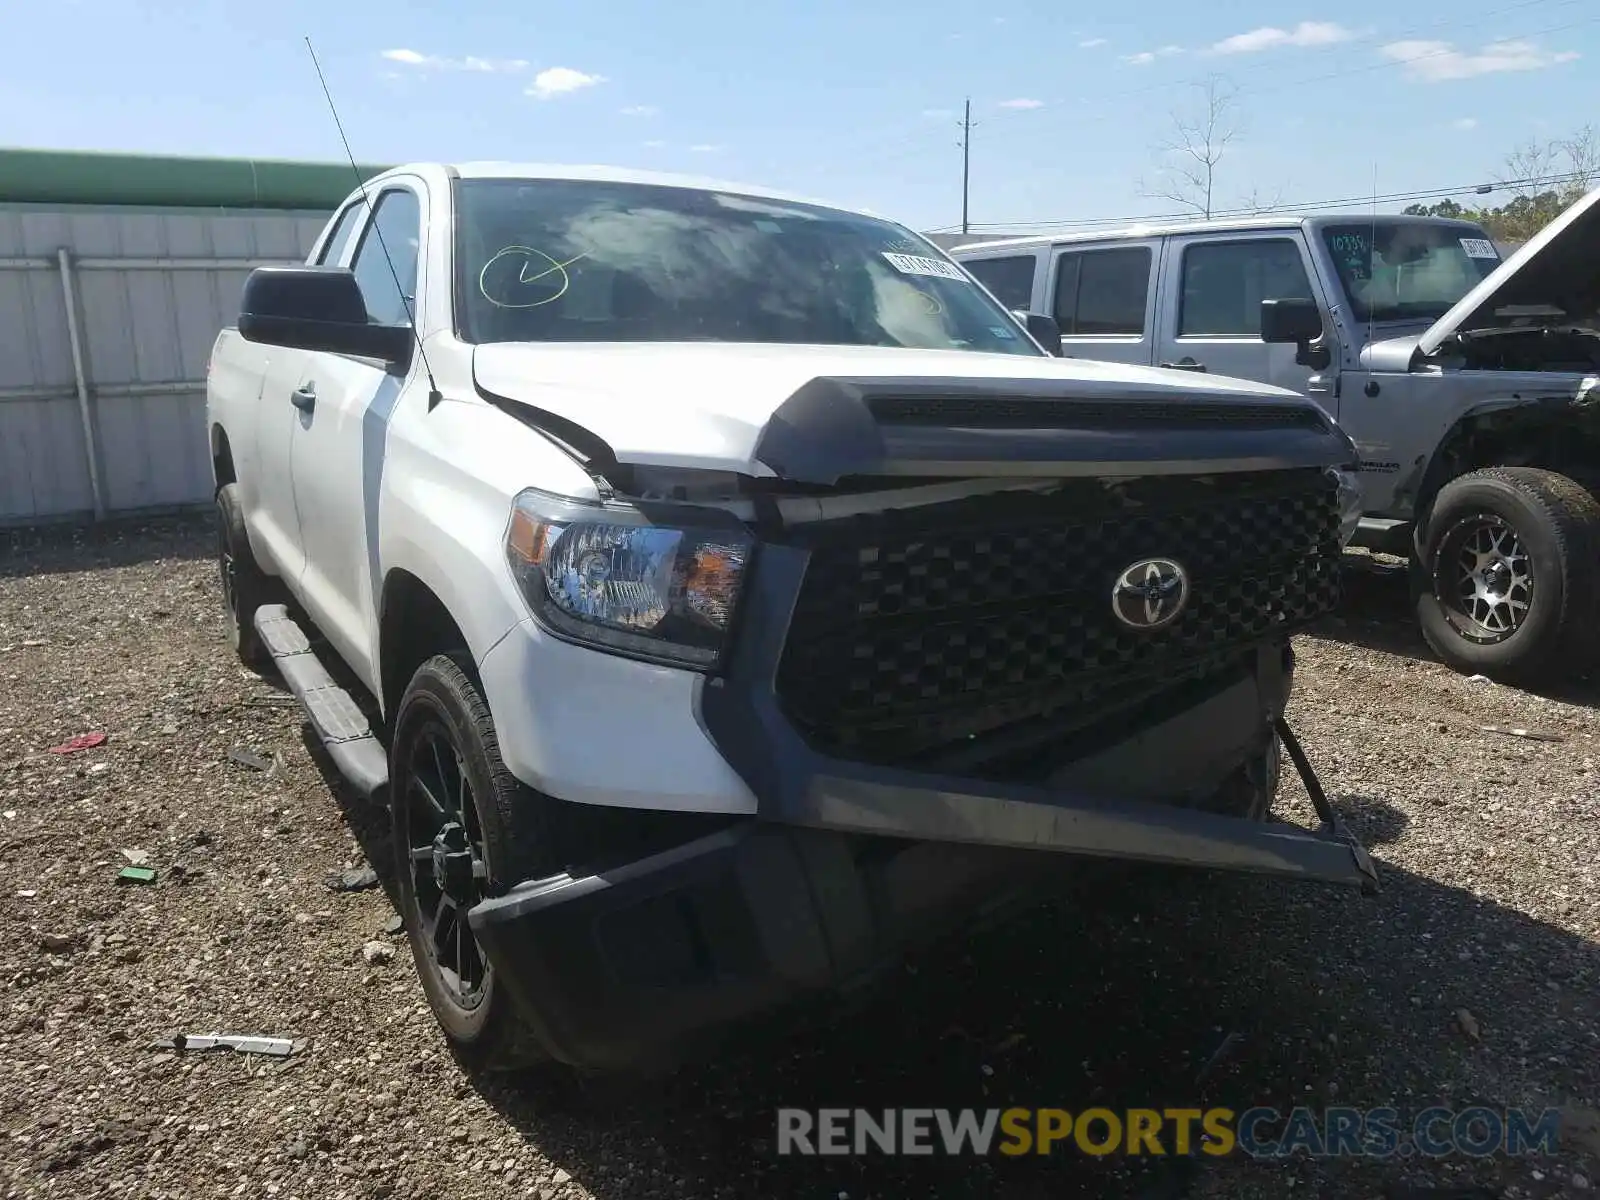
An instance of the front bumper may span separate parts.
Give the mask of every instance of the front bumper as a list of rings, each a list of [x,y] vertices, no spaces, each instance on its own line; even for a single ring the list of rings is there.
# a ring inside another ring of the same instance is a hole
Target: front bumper
[[[1084,761],[1049,787],[1013,786],[843,764],[771,744],[788,726],[728,721],[760,710],[748,703],[719,709],[709,693],[701,699],[707,727],[742,772],[782,760],[788,769],[757,790],[768,810],[709,837],[612,869],[528,882],[471,910],[470,924],[504,985],[552,1057],[578,1067],[611,1071],[673,1056],[726,1026],[812,992],[849,985],[913,944],[1066,880],[1093,858],[1202,866],[1370,888],[1377,883],[1371,860],[1332,811],[1291,736],[1287,746],[1325,820],[1319,832],[1210,812],[1194,804],[1241,777],[1241,766],[1272,752],[1293,675],[1287,647],[1261,648],[1256,674]]]

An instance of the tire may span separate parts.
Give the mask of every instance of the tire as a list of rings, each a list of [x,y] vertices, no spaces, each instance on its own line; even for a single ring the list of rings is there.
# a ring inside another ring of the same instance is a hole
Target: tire
[[[1418,528],[1413,570],[1415,608],[1423,636],[1435,653],[1454,670],[1514,684],[1536,684],[1595,660],[1600,599],[1600,504],[1590,492],[1565,475],[1531,467],[1491,467],[1461,476],[1442,488],[1424,525]]]
[[[460,1057],[472,1067],[513,1070],[544,1061],[545,1055],[501,988],[465,922],[465,910],[485,896],[499,894],[521,880],[552,873],[560,862],[560,848],[549,825],[552,802],[514,779],[501,760],[495,729],[468,655],[460,651],[428,658],[413,676],[396,710],[390,749],[391,807],[400,907],[419,977],[437,1022]],[[440,852],[452,854],[442,889],[433,864]],[[483,878],[473,877],[472,859],[482,863]],[[419,861],[413,851],[425,853],[434,848],[435,858]]]
[[[250,546],[236,484],[228,483],[219,488],[216,497],[219,581],[229,641],[240,660],[253,670],[262,671],[270,665],[270,658],[254,626],[254,614],[261,605],[277,601],[281,594],[276,580],[261,570]]]

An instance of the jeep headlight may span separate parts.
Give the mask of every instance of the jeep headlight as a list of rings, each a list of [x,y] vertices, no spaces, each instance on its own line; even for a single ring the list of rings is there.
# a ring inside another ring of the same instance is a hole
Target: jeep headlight
[[[1348,546],[1356,531],[1363,512],[1362,492],[1359,474],[1352,468],[1329,468],[1329,474],[1336,480],[1338,506],[1340,515],[1339,537],[1341,551]]]
[[[692,521],[658,525],[638,509],[577,504],[529,488],[516,497],[505,536],[507,562],[536,619],[557,636],[630,656],[705,669],[719,665],[751,552],[751,538],[731,515],[720,521],[716,513],[691,514]]]

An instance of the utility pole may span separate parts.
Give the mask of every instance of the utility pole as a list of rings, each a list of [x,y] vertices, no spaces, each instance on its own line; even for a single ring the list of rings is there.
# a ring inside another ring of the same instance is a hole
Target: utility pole
[[[972,126],[970,96],[965,102],[963,119],[961,125],[963,135],[960,145],[963,152],[962,167],[962,221],[961,230],[964,237],[969,231],[970,142]]]

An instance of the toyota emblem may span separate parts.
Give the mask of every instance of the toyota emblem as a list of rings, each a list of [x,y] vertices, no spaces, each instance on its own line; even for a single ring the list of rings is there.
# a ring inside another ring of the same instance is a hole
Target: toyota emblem
[[[1175,561],[1163,558],[1150,558],[1133,563],[1120,574],[1112,590],[1111,603],[1113,614],[1124,626],[1143,631],[1157,630],[1171,624],[1183,612],[1189,597],[1189,578],[1183,567]]]

